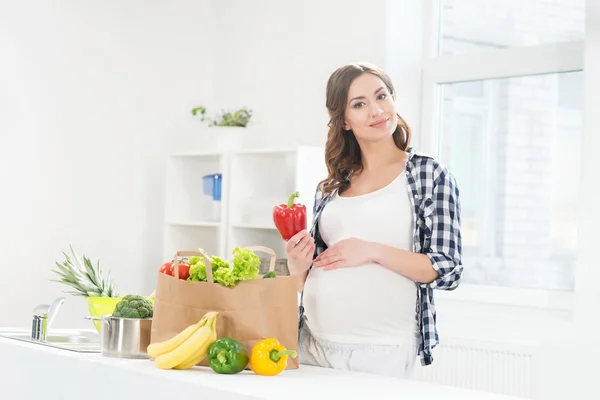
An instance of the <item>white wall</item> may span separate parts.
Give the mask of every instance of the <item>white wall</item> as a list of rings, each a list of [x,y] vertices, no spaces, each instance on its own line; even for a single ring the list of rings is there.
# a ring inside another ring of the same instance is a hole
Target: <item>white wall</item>
[[[325,107],[325,88],[328,77],[337,68],[352,61],[369,61],[387,69],[398,88],[400,111],[415,127],[418,123],[420,99],[415,95],[420,91],[420,62],[421,7],[409,0],[395,1],[375,0],[366,5],[364,1],[352,0],[305,1],[299,2],[267,0],[230,0],[217,3],[219,39],[216,52],[218,86],[215,91],[217,107],[211,107],[212,111],[248,106],[254,110],[253,122],[260,125],[265,134],[258,138],[263,146],[275,146],[301,144],[323,146],[326,138],[328,117]],[[392,8],[397,12],[396,17],[388,11]],[[390,42],[392,36],[399,40]]]
[[[33,308],[62,294],[63,286],[48,281],[55,278],[50,271],[70,244],[93,259],[99,259],[105,271],[111,270],[121,293],[150,293],[161,261],[164,158],[167,148],[183,143],[179,139],[192,135],[196,125],[188,110],[199,101],[211,101],[213,91],[213,13],[208,2],[187,0],[168,2],[147,2],[137,0],[125,2],[61,2],[60,6],[47,2],[37,2],[35,7],[19,2],[1,2],[0,7],[0,171],[0,300],[5,303],[0,312],[0,326],[29,326]],[[89,322],[83,320],[86,310],[83,299],[68,296],[56,326],[88,326]]]

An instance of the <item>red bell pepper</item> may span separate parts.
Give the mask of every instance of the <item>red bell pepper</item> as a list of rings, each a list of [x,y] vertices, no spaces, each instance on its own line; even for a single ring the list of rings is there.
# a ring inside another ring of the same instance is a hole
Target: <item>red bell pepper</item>
[[[279,232],[282,238],[286,241],[302,230],[306,229],[307,224],[306,209],[305,205],[301,204],[294,204],[295,199],[299,196],[299,192],[296,191],[290,195],[287,204],[281,204],[273,208],[273,218],[275,225]]]

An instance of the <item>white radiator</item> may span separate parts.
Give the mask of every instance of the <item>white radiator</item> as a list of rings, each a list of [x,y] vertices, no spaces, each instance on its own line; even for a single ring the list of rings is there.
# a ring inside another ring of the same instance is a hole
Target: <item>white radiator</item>
[[[432,365],[421,367],[418,359],[412,379],[422,381],[521,397],[526,398],[533,398],[533,349],[529,347],[510,344],[492,343],[461,339],[451,339],[446,337],[442,343],[433,350],[434,361]]]

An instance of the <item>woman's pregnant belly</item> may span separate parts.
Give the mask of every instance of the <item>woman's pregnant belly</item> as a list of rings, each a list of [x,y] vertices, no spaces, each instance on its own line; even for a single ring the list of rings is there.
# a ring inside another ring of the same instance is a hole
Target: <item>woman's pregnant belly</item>
[[[304,289],[304,307],[308,326],[316,337],[343,343],[400,344],[415,343],[417,334],[416,313],[416,302],[417,288],[414,282],[378,264],[369,264],[364,266],[344,268],[328,271],[314,266],[307,278]]]

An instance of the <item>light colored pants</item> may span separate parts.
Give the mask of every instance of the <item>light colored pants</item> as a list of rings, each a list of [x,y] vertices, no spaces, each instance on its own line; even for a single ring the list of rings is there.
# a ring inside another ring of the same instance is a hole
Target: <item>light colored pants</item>
[[[416,345],[386,345],[350,344],[333,342],[314,337],[307,326],[305,321],[299,333],[299,360],[301,364],[358,372],[373,374],[404,379],[411,379],[417,356],[418,349]]]

